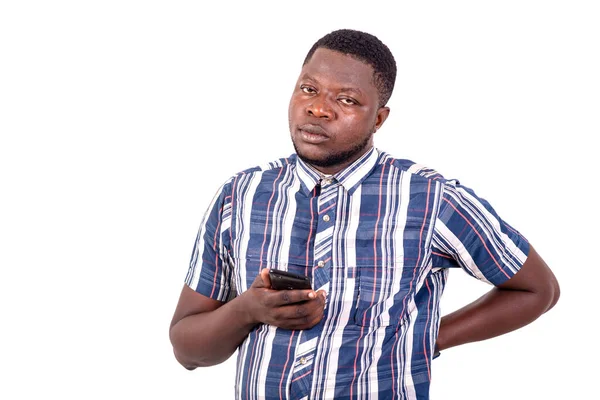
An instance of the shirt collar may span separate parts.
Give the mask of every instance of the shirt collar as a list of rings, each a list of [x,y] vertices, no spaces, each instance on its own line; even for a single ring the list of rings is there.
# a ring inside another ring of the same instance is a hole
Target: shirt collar
[[[349,166],[330,177],[338,182],[351,194],[369,174],[376,164],[380,153],[373,146],[370,150]],[[307,164],[296,156],[296,172],[303,185],[303,189],[307,195],[314,190],[315,187],[325,175],[319,172]]]

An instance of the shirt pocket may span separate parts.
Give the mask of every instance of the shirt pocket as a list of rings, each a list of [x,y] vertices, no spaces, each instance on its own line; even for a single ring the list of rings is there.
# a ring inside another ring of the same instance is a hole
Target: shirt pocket
[[[417,284],[423,272],[417,263],[407,263],[403,260],[396,260],[385,264],[373,265],[361,265],[357,267],[357,300],[354,321],[357,326],[376,328],[402,325],[415,306],[413,299]]]

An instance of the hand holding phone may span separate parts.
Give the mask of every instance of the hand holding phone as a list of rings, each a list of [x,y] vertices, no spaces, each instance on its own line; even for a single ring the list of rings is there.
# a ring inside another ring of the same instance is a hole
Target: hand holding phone
[[[271,269],[269,272],[269,276],[271,283],[271,288],[277,290],[285,290],[308,289],[312,289],[310,277],[303,275],[293,273],[286,271]]]
[[[316,292],[311,289],[311,281],[309,277],[288,272],[264,268],[259,273],[250,287],[237,298],[239,305],[248,317],[248,322],[255,324],[261,323],[275,326],[279,328],[295,330],[309,329],[321,321],[325,312],[326,297],[324,292],[320,291]]]

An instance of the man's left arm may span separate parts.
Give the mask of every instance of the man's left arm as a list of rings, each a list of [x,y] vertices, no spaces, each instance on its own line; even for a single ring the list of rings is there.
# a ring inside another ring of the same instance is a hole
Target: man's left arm
[[[525,326],[553,307],[559,299],[560,289],[556,278],[548,266],[531,245],[526,260],[518,272],[508,280],[498,285],[482,297],[470,304],[442,318],[436,344],[437,351],[441,351],[448,348],[471,342],[479,341],[498,336]]]

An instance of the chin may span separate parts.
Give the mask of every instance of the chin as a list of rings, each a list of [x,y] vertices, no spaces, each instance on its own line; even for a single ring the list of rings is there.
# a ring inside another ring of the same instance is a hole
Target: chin
[[[327,160],[326,156],[313,153],[312,152],[300,151],[297,150],[296,152],[299,158],[306,162],[310,164],[319,165],[323,163]]]
[[[299,157],[305,161],[312,160],[326,160],[329,154],[325,151],[321,151],[313,145],[300,142],[293,141],[293,145],[296,153]]]

